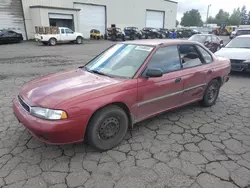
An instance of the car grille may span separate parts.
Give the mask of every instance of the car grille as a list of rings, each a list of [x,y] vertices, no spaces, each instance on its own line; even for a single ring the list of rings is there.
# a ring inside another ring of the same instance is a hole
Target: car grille
[[[237,64],[243,63],[244,60],[237,60],[231,59],[230,61],[232,62],[230,63]]]
[[[25,110],[28,112],[30,112],[30,106],[26,104],[22,98],[18,95],[18,97],[17,97],[20,104],[23,108]]]

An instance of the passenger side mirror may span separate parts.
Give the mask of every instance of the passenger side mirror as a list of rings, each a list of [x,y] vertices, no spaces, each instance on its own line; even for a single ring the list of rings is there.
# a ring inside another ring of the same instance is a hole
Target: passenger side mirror
[[[163,76],[163,71],[160,69],[155,68],[151,68],[147,70],[146,75],[146,76],[150,78],[151,77],[159,77]]]

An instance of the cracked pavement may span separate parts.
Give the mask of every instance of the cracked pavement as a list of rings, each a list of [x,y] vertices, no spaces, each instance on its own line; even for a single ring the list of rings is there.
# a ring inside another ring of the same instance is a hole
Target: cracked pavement
[[[84,45],[60,45],[53,47],[42,46],[32,42],[0,46],[0,183],[0,187],[9,188],[132,188],[250,188],[250,182],[250,74],[233,74],[229,82],[222,88],[216,105],[210,108],[202,108],[196,103],[161,115],[137,124],[134,129],[128,132],[124,141],[117,147],[107,152],[100,153],[82,143],[70,145],[58,146],[47,145],[32,137],[29,133],[15,118],[12,112],[12,100],[24,83],[36,77],[49,73],[76,68],[85,63],[101,51],[113,43],[106,42],[89,42]]]

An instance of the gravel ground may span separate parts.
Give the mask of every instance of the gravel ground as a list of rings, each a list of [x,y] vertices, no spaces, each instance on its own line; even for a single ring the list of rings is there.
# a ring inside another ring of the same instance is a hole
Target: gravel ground
[[[53,47],[44,46],[31,42],[26,42],[18,44],[0,46],[0,187],[9,188],[106,188],[169,188],[235,188],[239,187],[250,188],[250,99],[250,74],[232,74],[230,80],[221,90],[217,104],[210,108],[203,108],[195,104],[164,114],[137,124],[133,130],[129,131],[125,139],[120,146],[107,152],[100,153],[83,144],[79,144],[60,146],[53,146],[47,145],[33,138],[23,126],[16,121],[11,108],[12,100],[16,95],[23,84],[32,79],[41,75],[75,68],[85,63],[113,43],[108,41],[96,42],[89,42],[84,45],[60,45]]]

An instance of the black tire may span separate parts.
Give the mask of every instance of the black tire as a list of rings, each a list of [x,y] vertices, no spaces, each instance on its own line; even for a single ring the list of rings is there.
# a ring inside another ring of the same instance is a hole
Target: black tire
[[[116,36],[114,35],[112,35],[111,39],[112,41],[116,41]]]
[[[91,119],[88,125],[86,134],[87,138],[87,143],[92,147],[101,151],[106,151],[111,149],[117,146],[124,138],[127,132],[128,128],[129,120],[127,115],[124,110],[119,107],[115,105],[111,105],[106,107],[105,107],[97,111]],[[110,132],[114,131],[117,132],[113,135],[108,137],[107,135],[107,131],[111,131],[108,133],[111,134]],[[119,123],[119,128],[115,127],[108,127],[111,126],[118,126]],[[105,125],[107,129],[105,131]],[[115,129],[116,130],[111,130],[111,129]]]
[[[200,102],[202,106],[206,107],[210,107],[215,104],[219,94],[220,88],[220,82],[219,84],[218,80],[215,79],[211,81],[208,85],[205,91],[202,101]],[[213,92],[212,94],[210,93]],[[211,91],[212,90],[214,91]]]
[[[57,40],[55,38],[51,38],[49,41],[49,45],[51,46],[55,46],[57,44]]]
[[[82,44],[83,42],[83,38],[80,36],[79,35],[76,39],[76,44]]]

